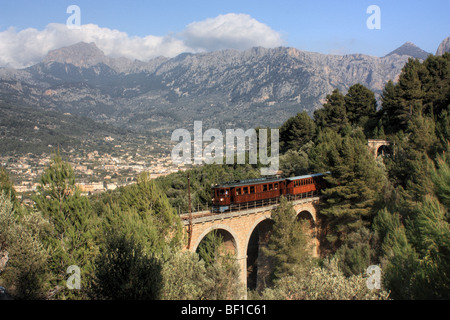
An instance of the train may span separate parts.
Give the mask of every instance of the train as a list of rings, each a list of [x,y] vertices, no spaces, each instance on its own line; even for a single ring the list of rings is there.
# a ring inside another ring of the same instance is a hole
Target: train
[[[223,212],[236,210],[248,207],[261,206],[276,201],[282,196],[292,199],[305,198],[319,195],[321,190],[326,187],[326,182],[323,176],[330,172],[320,173],[286,178],[274,177],[269,177],[228,182],[219,184],[212,186],[212,193],[213,211],[223,213]]]

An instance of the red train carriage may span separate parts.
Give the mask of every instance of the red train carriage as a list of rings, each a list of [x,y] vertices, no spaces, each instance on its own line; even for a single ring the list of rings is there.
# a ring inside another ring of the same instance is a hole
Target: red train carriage
[[[221,212],[232,209],[233,207],[252,202],[261,202],[264,200],[279,198],[283,194],[285,194],[285,179],[275,178],[262,178],[260,179],[254,179],[237,181],[214,186],[212,189],[213,195],[213,206],[218,207]]]
[[[254,206],[263,205],[265,201],[279,198],[282,195],[307,197],[318,194],[319,190],[325,187],[325,182],[323,178],[323,174],[314,174],[288,178],[265,178],[237,181],[217,185],[212,187],[213,197],[213,207],[218,211],[222,212],[239,208],[250,203]]]
[[[325,187],[325,181],[322,173],[317,173],[319,174],[306,175],[288,178],[286,180],[286,194],[292,195],[309,194],[318,194],[319,190]]]

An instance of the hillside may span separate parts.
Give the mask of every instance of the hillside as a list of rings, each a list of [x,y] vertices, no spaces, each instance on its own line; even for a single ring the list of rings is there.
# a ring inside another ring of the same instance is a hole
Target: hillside
[[[0,103],[0,131],[1,151],[0,155],[13,154],[23,154],[30,153],[34,154],[49,153],[53,151],[58,147],[66,149],[77,148],[81,148],[97,150],[107,150],[112,147],[112,143],[106,142],[105,138],[108,137],[115,139],[115,144],[119,143],[128,135],[126,130],[110,127],[87,118],[76,116],[69,114],[63,114],[57,111]]]

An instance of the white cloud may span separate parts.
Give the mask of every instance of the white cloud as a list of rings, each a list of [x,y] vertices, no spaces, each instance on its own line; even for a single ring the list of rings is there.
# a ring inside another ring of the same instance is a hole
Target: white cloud
[[[184,38],[187,45],[193,48],[209,51],[232,48],[241,50],[253,47],[260,46],[269,48],[283,45],[283,41],[279,33],[273,30],[266,25],[254,19],[250,16],[246,14],[239,14],[232,13],[224,15],[220,15],[214,18],[210,18],[203,21],[190,23],[180,35]]]
[[[42,60],[49,51],[74,44],[82,41],[87,43],[94,42],[106,55],[114,57],[123,57],[145,61],[158,56],[173,57],[184,52],[196,52],[209,51],[229,48],[238,49],[246,49],[254,46],[275,47],[283,44],[280,34],[276,32],[266,25],[257,21],[248,15],[231,13],[189,24],[184,30],[175,35],[157,36],[149,35],[145,37],[130,37],[127,33],[102,27],[92,24],[81,25],[79,29],[70,29],[66,25],[53,23],[48,24],[43,31],[32,28],[17,31],[12,27],[0,33],[0,67],[8,66],[9,67],[20,68],[32,65]]]

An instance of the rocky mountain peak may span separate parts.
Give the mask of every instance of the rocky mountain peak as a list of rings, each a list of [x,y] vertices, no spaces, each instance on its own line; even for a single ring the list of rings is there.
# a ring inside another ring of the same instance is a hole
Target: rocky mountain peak
[[[50,51],[44,59],[43,62],[46,63],[54,62],[72,64],[78,67],[89,67],[101,63],[107,64],[109,62],[109,58],[97,47],[95,43],[89,43],[81,42],[76,44],[58,49]]]
[[[402,55],[410,56],[414,58],[425,60],[427,57],[431,54],[423,50],[411,42],[406,42],[401,46],[388,54],[384,57],[387,57],[396,54],[401,56]]]
[[[448,37],[442,41],[437,50],[436,55],[442,55],[446,52],[450,52],[450,36]]]

